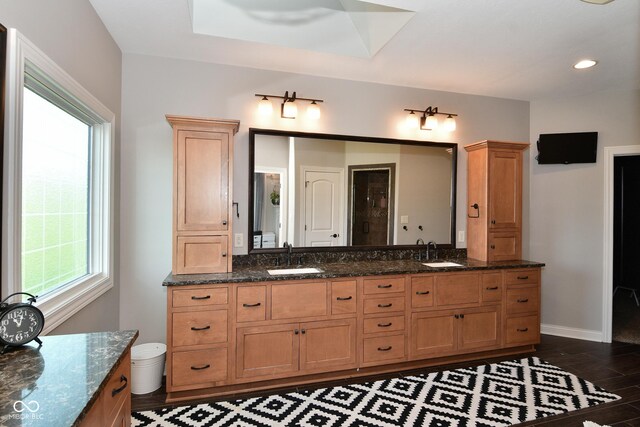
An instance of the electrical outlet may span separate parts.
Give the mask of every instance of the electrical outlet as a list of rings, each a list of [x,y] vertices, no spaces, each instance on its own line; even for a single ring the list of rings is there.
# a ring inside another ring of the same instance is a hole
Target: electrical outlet
[[[463,230],[459,231],[458,232],[458,242],[460,243],[464,243],[465,241],[465,231]]]
[[[234,247],[242,247],[244,243],[243,242],[243,234],[241,233],[236,233],[234,236]]]

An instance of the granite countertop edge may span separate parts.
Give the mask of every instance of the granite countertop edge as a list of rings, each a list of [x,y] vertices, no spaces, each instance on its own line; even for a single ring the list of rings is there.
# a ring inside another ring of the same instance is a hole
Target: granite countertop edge
[[[532,268],[545,267],[544,263],[525,260],[502,261],[488,262],[469,259],[455,259],[450,261],[462,265],[454,267],[430,267],[423,265],[421,261],[411,260],[376,261],[366,261],[342,263],[308,264],[287,267],[255,266],[237,268],[231,273],[190,274],[178,275],[169,274],[163,282],[163,286],[179,286],[232,283],[242,283],[289,280],[326,279],[334,278],[406,274],[417,274],[466,271],[507,269],[518,268]],[[320,273],[270,275],[267,270],[272,269],[295,268],[309,268],[311,267],[319,269]],[[448,260],[436,260],[445,262]]]
[[[102,393],[114,372],[119,368],[125,356],[130,350],[139,335],[139,330],[124,330],[119,333],[129,333],[133,332],[133,336],[129,339],[129,343],[125,347],[115,363],[111,367],[111,368],[93,394],[87,401],[86,405],[77,417],[72,426],[79,426],[82,422]],[[130,377],[128,381],[132,381]]]

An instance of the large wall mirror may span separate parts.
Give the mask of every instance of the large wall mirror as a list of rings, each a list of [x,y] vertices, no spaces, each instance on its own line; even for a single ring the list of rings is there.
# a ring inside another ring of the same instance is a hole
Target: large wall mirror
[[[249,252],[267,252],[281,248],[287,243],[310,250],[334,250],[378,248],[400,245],[413,246],[423,242],[434,241],[441,247],[454,247],[456,186],[457,144],[340,135],[294,132],[250,128],[249,136],[249,224],[252,235],[249,241]]]

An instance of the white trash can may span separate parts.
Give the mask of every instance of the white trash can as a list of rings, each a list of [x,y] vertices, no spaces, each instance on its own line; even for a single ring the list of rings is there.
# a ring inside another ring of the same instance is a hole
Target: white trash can
[[[161,387],[165,363],[166,345],[162,343],[149,343],[133,346],[131,352],[131,373],[132,377],[131,386],[131,392],[134,394],[145,394],[156,390]]]

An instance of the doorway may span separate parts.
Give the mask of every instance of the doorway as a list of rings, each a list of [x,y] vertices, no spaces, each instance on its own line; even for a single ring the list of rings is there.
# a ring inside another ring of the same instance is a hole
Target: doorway
[[[612,340],[640,344],[640,264],[638,260],[640,256],[640,190],[640,155],[614,157],[613,178],[614,182],[613,225],[613,316]]]
[[[393,243],[393,204],[395,197],[394,190],[395,164],[383,164],[381,165],[353,165],[349,167],[349,241],[350,246],[385,246]]]
[[[319,247],[344,246],[343,239],[342,221],[343,215],[344,170],[337,168],[312,168],[302,167],[303,189],[304,223],[301,233],[302,237],[301,246]]]

